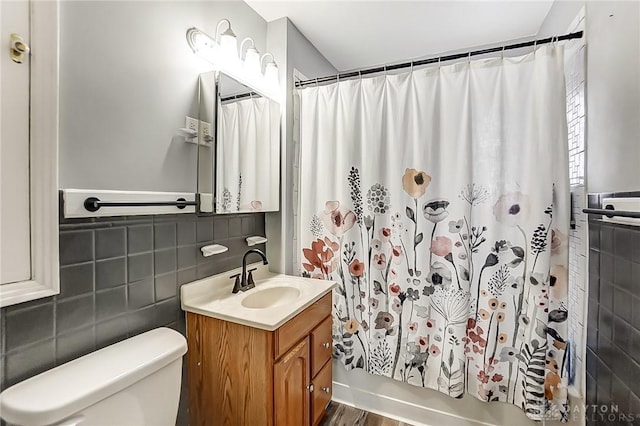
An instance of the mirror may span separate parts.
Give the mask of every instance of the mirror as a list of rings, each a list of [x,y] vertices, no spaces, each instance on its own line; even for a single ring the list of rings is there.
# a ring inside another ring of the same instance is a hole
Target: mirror
[[[200,75],[200,123],[202,127],[215,122],[213,144],[199,145],[198,166],[198,189],[202,212],[214,210],[219,213],[256,212],[277,211],[279,207],[280,141],[280,104],[252,88],[221,72],[208,72]]]

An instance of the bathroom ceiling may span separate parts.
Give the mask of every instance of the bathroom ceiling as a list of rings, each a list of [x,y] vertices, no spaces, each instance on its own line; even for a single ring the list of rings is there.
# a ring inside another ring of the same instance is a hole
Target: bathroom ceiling
[[[434,56],[440,53],[499,43],[505,41],[535,36],[553,4],[553,0],[521,1],[370,1],[318,1],[292,0],[288,1],[244,0],[268,22],[287,16],[294,24],[338,70],[342,71],[401,61],[414,58]]]

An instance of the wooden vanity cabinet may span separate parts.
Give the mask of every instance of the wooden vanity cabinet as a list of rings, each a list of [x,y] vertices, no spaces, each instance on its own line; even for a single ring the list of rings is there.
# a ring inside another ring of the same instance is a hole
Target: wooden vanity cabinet
[[[319,423],[331,398],[332,380],[331,293],[328,293],[276,330],[267,331],[198,314],[187,312],[187,338],[188,342],[187,365],[190,426],[226,425],[231,426],[259,425],[296,426],[315,425]]]
[[[278,361],[274,365],[274,409],[276,425],[309,425],[310,411],[310,365],[309,338],[304,338],[300,343],[290,350]]]

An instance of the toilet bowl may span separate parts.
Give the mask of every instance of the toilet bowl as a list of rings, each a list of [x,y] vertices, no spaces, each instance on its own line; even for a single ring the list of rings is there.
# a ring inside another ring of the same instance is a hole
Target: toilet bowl
[[[182,357],[187,351],[186,339],[179,333],[167,328],[158,328],[99,350],[42,373],[8,388],[0,394],[0,417],[11,425],[42,426],[137,425],[164,426],[175,425],[181,387]]]

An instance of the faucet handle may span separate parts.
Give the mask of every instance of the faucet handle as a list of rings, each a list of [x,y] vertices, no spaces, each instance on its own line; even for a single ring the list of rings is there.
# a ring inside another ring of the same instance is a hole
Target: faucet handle
[[[241,274],[240,273],[230,276],[229,278],[232,279],[236,278],[235,279],[235,281],[234,286],[232,292],[233,294],[238,293],[241,289],[240,278]]]
[[[252,274],[252,272],[257,270],[257,268],[253,268],[248,270],[247,285],[247,289],[256,287],[255,286],[255,283]]]

